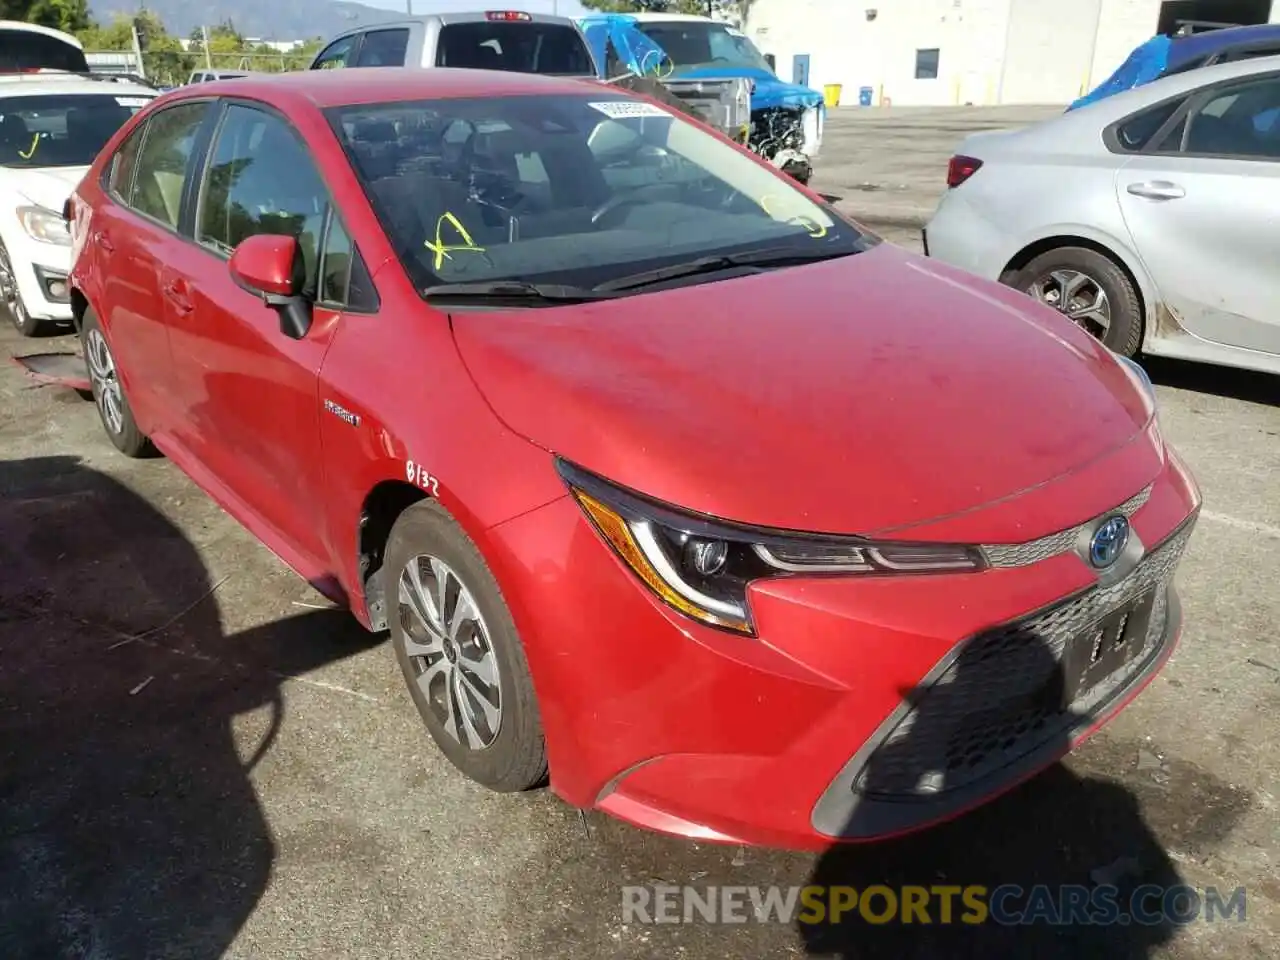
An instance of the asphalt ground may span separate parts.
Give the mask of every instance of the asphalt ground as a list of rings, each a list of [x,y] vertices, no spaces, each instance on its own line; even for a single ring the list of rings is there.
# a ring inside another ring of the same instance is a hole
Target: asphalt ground
[[[1280,653],[1275,634],[1280,615],[1280,380],[1225,370],[1152,363],[1166,432],[1192,466],[1205,492],[1205,507],[1179,576],[1188,627],[1171,665],[1125,713],[1070,758],[986,808],[910,839],[809,855],[694,844],[641,832],[593,814],[583,819],[547,792],[497,797],[465,781],[441,758],[419,724],[388,647],[329,606],[164,460],[125,461],[107,443],[92,405],[65,389],[35,385],[6,357],[73,346],[66,337],[24,342],[7,326],[0,341],[0,581],[0,955],[4,960],[443,957],[496,958],[844,958],[1063,957],[1274,958],[1280,927]],[[1114,884],[1127,890],[1144,883],[1247,891],[1244,921],[1074,926],[941,923],[871,924],[855,915],[842,923],[624,924],[623,885],[963,885]],[[849,111],[834,113],[816,185],[908,247],[940,190],[946,157],[966,130],[1020,122],[1018,110]]]

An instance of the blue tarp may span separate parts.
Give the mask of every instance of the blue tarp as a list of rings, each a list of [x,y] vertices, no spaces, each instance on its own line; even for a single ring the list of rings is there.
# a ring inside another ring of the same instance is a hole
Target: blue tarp
[[[1170,50],[1173,42],[1168,36],[1158,35],[1136,48],[1112,76],[1089,93],[1073,102],[1067,110],[1073,110],[1155,80],[1162,74],[1168,65]]]

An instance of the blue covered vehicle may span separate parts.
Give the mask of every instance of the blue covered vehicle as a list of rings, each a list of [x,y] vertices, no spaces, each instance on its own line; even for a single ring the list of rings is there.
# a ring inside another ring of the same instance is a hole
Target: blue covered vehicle
[[[1156,36],[1136,48],[1114,74],[1092,91],[1075,101],[1068,109],[1073,110],[1113,95],[1145,84],[1165,76],[1219,63],[1246,58],[1280,55],[1280,24],[1262,24],[1211,30],[1180,37]]]
[[[659,80],[680,95],[680,87],[731,80],[742,81],[749,100],[749,119],[744,134],[751,149],[796,179],[807,184],[821,146],[825,123],[825,104],[821,92],[781,80],[749,38],[729,24],[703,17],[673,14],[637,13],[588,15],[577,22],[606,78],[626,72]]]

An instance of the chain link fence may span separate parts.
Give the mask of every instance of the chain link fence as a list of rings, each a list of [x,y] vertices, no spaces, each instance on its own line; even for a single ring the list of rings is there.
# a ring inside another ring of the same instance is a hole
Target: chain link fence
[[[137,55],[127,51],[85,51],[92,70],[119,73],[143,73],[150,82],[163,86],[177,86],[185,83],[194,71],[205,69],[275,73],[306,69],[314,56],[314,52],[259,52],[213,53],[208,56],[201,50],[187,51],[176,50],[146,51],[142,54],[142,71],[138,69]]]

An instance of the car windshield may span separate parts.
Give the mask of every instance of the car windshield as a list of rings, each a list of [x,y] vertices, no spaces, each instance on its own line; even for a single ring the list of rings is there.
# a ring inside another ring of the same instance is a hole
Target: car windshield
[[[571,26],[551,23],[527,22],[478,21],[444,25],[440,30],[437,52],[437,66],[495,70],[554,75],[594,76],[596,71],[582,35]]]
[[[48,69],[84,73],[89,72],[86,56],[82,50],[56,37],[30,30],[0,29],[0,73],[22,70]]]
[[[663,49],[673,65],[673,75],[678,76],[695,71],[726,67],[756,69],[772,74],[773,70],[754,44],[740,31],[724,24],[699,21],[643,21],[638,23],[638,29]]]
[[[594,286],[644,271],[704,258],[759,251],[788,252],[798,260],[848,255],[865,249],[871,239],[790,184],[786,178],[691,123],[649,102],[622,98],[604,88],[597,93],[549,96],[494,97],[341,107],[329,115],[375,211],[412,280],[419,286],[502,280]]]
[[[11,168],[60,167],[88,166],[119,128],[138,110],[153,98],[148,96],[96,94],[59,94],[0,98],[0,165]]]

